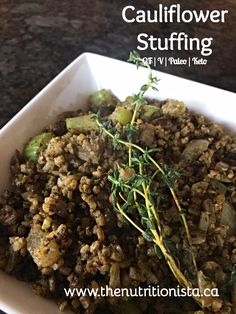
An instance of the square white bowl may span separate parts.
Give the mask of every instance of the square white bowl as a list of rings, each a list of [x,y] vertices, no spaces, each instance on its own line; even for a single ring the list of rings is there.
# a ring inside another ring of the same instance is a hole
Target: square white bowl
[[[55,121],[58,115],[64,111],[73,110],[85,107],[89,94],[99,89],[104,88],[111,89],[118,98],[123,99],[127,96],[137,92],[141,85],[145,83],[147,78],[148,71],[142,68],[137,70],[135,66],[127,63],[90,53],[84,53],[74,61],[54,79],[36,96],[4,127],[0,131],[0,171],[1,175],[0,184],[0,195],[7,186],[9,182],[9,166],[10,160],[16,149],[21,150],[23,146],[29,138],[37,134],[46,126]],[[185,102],[187,106],[197,112],[203,113],[217,122],[222,123],[236,131],[236,95],[233,93],[160,72],[154,71],[157,76],[160,80],[158,93],[151,92],[148,96],[162,100],[168,98],[180,100]],[[29,284],[22,283],[0,271],[0,308],[10,314],[41,314],[48,313],[53,314],[60,313],[56,305],[51,301],[46,300],[34,294]]]

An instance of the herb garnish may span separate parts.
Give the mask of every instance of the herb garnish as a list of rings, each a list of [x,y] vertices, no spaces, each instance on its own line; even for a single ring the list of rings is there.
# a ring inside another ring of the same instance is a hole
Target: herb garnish
[[[192,242],[188,226],[184,212],[179,202],[175,192],[175,180],[179,173],[165,165],[162,165],[157,162],[154,154],[158,152],[158,149],[152,149],[144,148],[136,144],[132,141],[135,133],[137,132],[136,119],[141,107],[147,104],[145,97],[147,91],[152,90],[157,91],[158,79],[153,74],[149,64],[144,62],[137,52],[134,51],[130,53],[128,61],[134,63],[139,68],[140,66],[147,67],[149,71],[147,83],[141,86],[140,90],[133,98],[133,115],[131,121],[126,127],[126,133],[121,135],[113,128],[111,124],[101,120],[99,113],[93,116],[103,134],[111,138],[114,146],[123,146],[127,148],[128,152],[128,160],[127,164],[119,165],[108,178],[112,185],[111,192],[112,204],[122,217],[140,232],[146,241],[154,242],[154,249],[159,259],[163,256],[171,271],[178,283],[187,288],[193,288],[192,284],[186,277],[179,267],[175,259],[173,249],[173,245],[164,233],[159,213],[161,196],[153,183],[155,177],[159,175],[168,188],[178,210],[180,218],[184,227],[194,268],[197,275],[197,266],[194,254],[192,248]],[[200,297],[194,297],[195,301],[204,308],[204,300]],[[150,170],[154,169],[150,176]]]

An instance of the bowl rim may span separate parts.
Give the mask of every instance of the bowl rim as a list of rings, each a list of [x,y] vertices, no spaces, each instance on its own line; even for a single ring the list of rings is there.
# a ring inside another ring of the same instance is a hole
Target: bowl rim
[[[0,135],[8,130],[15,121],[17,119],[23,115],[27,109],[31,106],[33,102],[37,100],[41,95],[52,87],[56,82],[59,78],[63,77],[65,73],[69,71],[77,62],[83,61],[83,59],[96,58],[100,58],[106,60],[106,59],[110,61],[117,62],[124,64],[127,64],[128,62],[110,57],[95,53],[91,52],[83,52],[70,63],[50,81],[31,99],[0,129]],[[234,92],[207,84],[183,77],[166,72],[160,71],[157,69],[153,69],[154,72],[160,73],[166,76],[167,77],[172,77],[177,79],[181,79],[183,81],[191,83],[196,84],[199,86],[203,86],[212,89],[212,91],[219,91],[227,93],[232,95],[236,95]],[[129,65],[135,67],[134,63]]]

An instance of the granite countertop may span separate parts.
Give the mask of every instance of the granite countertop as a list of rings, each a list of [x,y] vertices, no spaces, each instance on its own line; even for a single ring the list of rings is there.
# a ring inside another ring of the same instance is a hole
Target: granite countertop
[[[130,50],[137,47],[137,34],[144,31],[152,34],[165,36],[173,31],[184,31],[192,35],[202,37],[214,37],[213,54],[208,58],[208,64],[204,66],[181,66],[157,67],[161,70],[235,92],[236,85],[235,80],[236,65],[235,60],[235,53],[236,33],[234,32],[236,24],[236,4],[234,0],[201,0],[197,2],[190,0],[182,1],[182,6],[191,9],[213,8],[230,10],[226,24],[190,24],[186,25],[178,24],[126,24],[121,17],[121,10],[127,4],[133,3],[140,8],[155,8],[156,1],[151,0],[141,1],[113,1],[100,0],[96,1],[76,0],[49,1],[39,0],[35,1],[1,0],[0,13],[0,25],[1,29],[0,44],[0,73],[1,77],[0,96],[1,103],[0,110],[0,128],[57,74],[74,59],[83,52],[89,51],[120,59],[126,60]],[[172,53],[165,53],[173,56],[187,57],[188,53]],[[173,1],[163,0],[162,4],[173,4]],[[158,55],[152,52],[143,54],[149,56]]]

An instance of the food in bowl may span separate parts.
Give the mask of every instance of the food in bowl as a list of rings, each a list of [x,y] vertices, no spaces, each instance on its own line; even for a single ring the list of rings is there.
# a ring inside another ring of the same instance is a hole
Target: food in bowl
[[[156,252],[152,242],[147,241],[133,226],[127,223],[119,212],[114,210],[111,198],[111,188],[112,182],[108,180],[115,168],[120,179],[128,183],[134,174],[132,169],[121,165],[127,162],[126,147],[114,146],[111,138],[102,136],[98,124],[90,116],[99,110],[102,119],[118,134],[125,134],[132,117],[132,96],[121,102],[109,92],[104,90],[90,98],[90,106],[87,113],[67,113],[56,122],[27,143],[23,152],[15,154],[11,166],[11,187],[1,198],[0,224],[1,232],[1,268],[19,278],[31,282],[36,293],[56,300],[63,306],[67,303],[72,309],[91,313],[100,308],[109,308],[114,314],[129,306],[135,314],[147,311],[173,311],[177,301],[181,306],[182,313],[198,310],[198,305],[190,299],[180,298],[172,301],[167,298],[140,298],[140,300],[121,298],[66,297],[64,288],[72,288],[99,287],[107,285],[112,288],[157,285],[165,287],[174,287],[177,283],[170,271],[161,252]],[[235,188],[236,138],[224,131],[222,127],[209,121],[204,117],[191,112],[180,102],[168,100],[163,102],[149,101],[144,110],[140,111],[137,117],[138,129],[133,138],[135,144],[148,149],[159,148],[151,155],[160,163],[181,174],[174,181],[176,194],[185,213],[192,240],[192,245],[199,271],[207,284],[212,287],[217,286],[220,290],[220,298],[209,298],[208,307],[214,313],[230,313],[234,296],[234,267],[236,255]],[[158,191],[158,210],[163,230],[169,250],[189,278],[193,277],[194,271],[184,229],[177,209],[166,186],[157,173],[153,183]],[[135,223],[139,224],[136,213],[128,206],[126,210]],[[104,94],[110,97],[109,101],[94,96]],[[153,173],[152,164],[146,173]]]
[[[11,164],[11,187],[1,198],[0,223],[1,238],[0,265],[4,271],[31,283],[36,293],[57,300],[61,309],[67,306],[76,312],[93,313],[177,313],[177,303],[180,313],[192,313],[206,310],[210,313],[231,313],[235,306],[235,261],[236,257],[235,194],[235,179],[236,139],[221,127],[202,116],[188,110],[182,102],[170,100],[161,102],[144,99],[142,92],[121,102],[109,91],[103,90],[91,95],[87,112],[66,113],[55,123],[27,142],[22,153],[16,152]],[[201,290],[218,288],[219,296],[184,298],[136,297],[98,297],[66,294],[65,289],[99,288],[107,286],[112,289],[121,288],[131,289],[152,287],[171,288],[178,286],[197,288]]]

